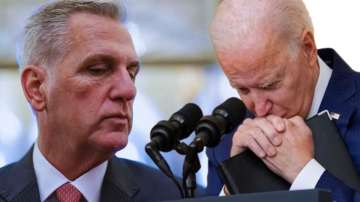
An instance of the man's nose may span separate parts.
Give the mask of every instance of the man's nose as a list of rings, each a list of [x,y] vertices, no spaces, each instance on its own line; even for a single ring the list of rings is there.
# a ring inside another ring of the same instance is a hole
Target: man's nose
[[[253,109],[257,117],[263,117],[269,115],[272,107],[272,102],[264,95],[260,92],[261,93],[257,93],[253,94],[252,99]]]
[[[131,77],[129,73],[126,69],[122,69],[118,72],[113,75],[112,83],[113,82],[110,94],[111,99],[115,100],[119,99],[128,100],[133,100],[135,97],[136,93],[136,89],[134,81]]]
[[[266,100],[259,100],[255,102],[255,112],[257,117],[263,117],[269,115],[271,109],[271,105],[272,105],[270,101]]]

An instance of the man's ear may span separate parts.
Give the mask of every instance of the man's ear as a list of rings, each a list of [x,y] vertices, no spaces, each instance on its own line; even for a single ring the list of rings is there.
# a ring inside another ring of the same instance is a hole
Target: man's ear
[[[41,111],[45,109],[46,105],[46,91],[45,84],[47,73],[45,69],[41,67],[32,65],[28,65],[30,66],[26,66],[21,75],[21,82],[24,94],[25,94],[26,98],[32,107],[35,111]]]
[[[308,60],[311,66],[313,67],[317,62],[317,57],[318,57],[317,53],[317,49],[313,33],[312,32],[308,30],[304,30],[303,34],[302,35],[302,46],[305,56]]]

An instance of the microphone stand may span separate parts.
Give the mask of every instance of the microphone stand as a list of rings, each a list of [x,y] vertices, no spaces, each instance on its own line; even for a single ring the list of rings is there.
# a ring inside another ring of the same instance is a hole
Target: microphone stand
[[[197,186],[196,179],[196,173],[200,170],[201,166],[200,161],[198,155],[198,153],[202,151],[197,148],[195,144],[187,145],[184,143],[179,143],[181,144],[177,145],[176,150],[179,154],[185,155],[185,157],[183,167],[183,189],[185,193],[185,198],[194,198],[195,196],[195,191]]]
[[[201,139],[197,139],[189,145],[188,145],[183,142],[177,142],[175,148],[176,152],[180,154],[185,156],[183,167],[183,178],[182,187],[177,183],[176,179],[166,161],[155,147],[150,143],[146,145],[145,149],[148,154],[160,169],[164,173],[171,179],[172,179],[179,189],[182,197],[189,198],[195,198],[195,191],[197,187],[196,178],[196,173],[200,170],[201,166],[198,154],[203,151],[204,145],[202,141],[198,141]],[[184,192],[183,194],[182,189]]]
[[[149,143],[145,146],[145,151],[162,172],[172,180],[177,187],[181,196],[181,198],[184,198],[184,195],[183,190],[180,184],[177,180],[175,176],[169,166],[167,162],[163,157],[159,151],[153,144]]]
[[[188,145],[182,142],[177,142],[175,148],[176,152],[180,154],[185,156],[183,167],[183,175],[182,188],[179,184],[166,161],[161,154],[156,146],[150,143],[145,146],[146,153],[150,156],[153,161],[163,173],[167,176],[175,183],[179,190],[182,198],[195,198],[195,191],[197,186],[196,181],[196,174],[201,167],[200,162],[198,155],[203,149],[200,150],[199,147],[204,148],[198,144],[194,144]]]

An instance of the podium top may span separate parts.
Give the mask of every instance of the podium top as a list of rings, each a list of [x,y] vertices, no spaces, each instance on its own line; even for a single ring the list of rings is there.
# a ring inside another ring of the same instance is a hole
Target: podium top
[[[171,201],[167,202],[240,202],[238,201],[245,202],[305,202],[303,201],[310,202],[330,202],[332,201],[330,192],[326,190],[320,189],[311,189],[313,190],[308,190],[286,191],[264,192],[260,193],[240,194],[228,196],[216,197],[209,197],[190,199],[186,199]]]

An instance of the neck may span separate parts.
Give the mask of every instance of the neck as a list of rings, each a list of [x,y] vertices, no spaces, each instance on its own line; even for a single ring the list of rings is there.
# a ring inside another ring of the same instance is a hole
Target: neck
[[[314,67],[315,68],[312,68],[314,72],[313,73],[314,76],[312,77],[310,89],[312,89],[312,91],[311,95],[308,100],[310,102],[304,105],[307,106],[306,112],[303,116],[304,118],[308,117],[311,110],[311,108],[314,103],[316,87],[318,81],[320,76],[320,67],[318,63],[316,63]]]
[[[105,154],[100,154],[93,150],[72,146],[65,141],[55,140],[52,141],[44,135],[40,134],[38,140],[38,145],[40,151],[49,162],[67,178],[70,180],[74,180],[93,168],[110,158],[112,154],[104,155]]]

